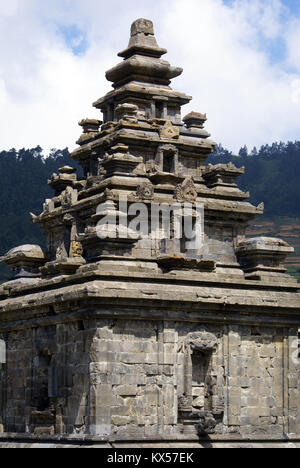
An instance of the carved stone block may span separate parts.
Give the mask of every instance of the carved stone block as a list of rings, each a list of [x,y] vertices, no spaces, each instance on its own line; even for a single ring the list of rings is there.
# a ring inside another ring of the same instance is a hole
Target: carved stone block
[[[189,202],[196,201],[197,197],[197,191],[194,183],[192,179],[190,178],[186,178],[182,184],[177,185],[176,190],[175,188],[174,198],[178,200],[184,200]]]
[[[139,185],[137,188],[136,195],[137,193],[138,198],[145,200],[152,200],[154,196],[154,188],[152,184],[148,183],[146,183]]]

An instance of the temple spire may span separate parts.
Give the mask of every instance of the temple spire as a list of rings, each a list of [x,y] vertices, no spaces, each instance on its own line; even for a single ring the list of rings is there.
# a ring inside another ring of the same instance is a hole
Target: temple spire
[[[128,58],[135,54],[151,56],[159,58],[163,55],[167,53],[167,50],[158,46],[157,41],[154,34],[154,28],[153,24],[151,20],[143,19],[142,18],[137,20],[132,24],[131,29],[131,36],[129,42],[128,48],[118,54],[121,57]]]
[[[152,21],[145,19],[138,19],[131,25],[131,35],[127,49],[119,53],[119,56],[124,57],[124,61],[107,71],[106,76],[107,80],[113,82],[113,87],[117,88],[133,81],[138,82],[155,84],[168,86],[173,78],[178,76],[183,72],[182,68],[172,66],[166,61],[160,58],[163,54],[167,53],[167,50],[159,47],[156,40]]]

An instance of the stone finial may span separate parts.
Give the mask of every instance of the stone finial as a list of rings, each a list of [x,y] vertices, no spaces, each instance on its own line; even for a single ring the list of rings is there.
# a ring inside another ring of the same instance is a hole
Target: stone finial
[[[139,164],[143,163],[143,158],[131,155],[128,151],[128,146],[119,144],[113,147],[112,146],[110,153],[106,153],[102,161],[102,165],[105,169],[105,176],[110,177],[113,175],[120,175],[131,174],[136,168]]]
[[[237,186],[236,181],[237,178],[245,173],[245,167],[238,168],[231,163],[227,164],[219,164],[215,165],[209,164],[206,168],[203,173],[203,177],[206,183],[209,188],[213,188],[219,186],[230,186],[235,187]]]
[[[282,250],[282,252],[289,253],[293,252],[294,248],[290,246],[287,242],[280,238],[266,237],[262,236],[262,237],[251,238],[244,241],[240,243],[240,247],[244,249],[249,251],[254,249],[255,250],[264,250],[267,248],[274,251],[278,251]]]
[[[59,169],[59,174],[54,173],[48,183],[53,189],[54,190],[56,195],[58,195],[62,193],[67,187],[72,187],[73,183],[77,181],[76,169],[69,166],[65,166]]]
[[[183,121],[188,131],[198,135],[200,137],[204,139],[208,138],[211,136],[210,134],[204,127],[207,120],[207,114],[198,113],[193,111],[186,115],[183,119]]]
[[[12,270],[14,278],[26,278],[35,277],[39,275],[39,269],[45,262],[45,256],[43,251],[40,246],[36,245],[23,245],[10,250],[5,256],[0,258],[1,263],[5,264]]]
[[[207,114],[204,114],[195,112],[191,112],[183,118],[184,123],[186,124],[187,128],[191,128],[193,127],[202,129],[204,126],[204,124],[207,120]]]
[[[132,26],[131,27],[131,37],[132,37],[140,33],[147,35],[153,35],[154,37],[154,28],[153,23],[151,20],[143,19],[145,18],[140,18],[133,22]]]
[[[128,103],[122,103],[124,104],[119,104],[116,108],[115,112],[116,114],[116,118],[125,122],[130,123],[137,123],[138,121],[137,115],[138,111],[138,106]]]
[[[59,173],[62,174],[74,174],[76,171],[76,169],[70,166],[65,166],[61,168],[59,168]]]
[[[294,248],[290,246],[287,242],[277,238],[261,237],[254,238],[246,239],[239,243],[236,250],[239,262],[241,265],[247,279],[259,280],[264,279],[271,281],[281,282],[284,280],[287,282],[297,281],[295,279],[286,275],[285,262],[288,255],[294,252]]]
[[[95,119],[89,119],[87,118],[80,121],[79,124],[83,129],[83,133],[85,134],[90,133],[97,133],[99,132],[99,128],[102,123],[102,121]]]
[[[129,44],[127,49],[117,54],[122,57],[127,58],[135,54],[145,55],[159,58],[167,52],[167,50],[158,46],[154,33],[153,21],[141,18],[133,22],[131,29]]]
[[[97,134],[99,133],[100,127],[101,126],[103,122],[99,120],[86,118],[77,123],[79,124],[78,125],[82,127],[83,131],[82,136],[81,134],[80,138],[75,142],[81,146],[85,144],[94,139]]]
[[[1,262],[2,262],[8,265],[13,264],[14,264],[16,259],[24,258],[34,260],[40,260],[44,259],[44,254],[40,246],[38,245],[31,245],[27,244],[25,245],[19,246],[12,249],[4,256],[0,258]]]

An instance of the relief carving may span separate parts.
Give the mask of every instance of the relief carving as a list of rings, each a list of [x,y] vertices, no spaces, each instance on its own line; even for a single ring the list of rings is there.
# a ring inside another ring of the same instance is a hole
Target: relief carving
[[[136,195],[137,193],[138,198],[146,200],[152,200],[154,196],[154,187],[149,183],[144,183],[140,185],[137,188]]]
[[[208,332],[193,332],[195,333],[190,333],[187,338],[187,343],[190,347],[191,350],[201,352],[207,354],[213,353],[216,350],[218,343],[217,337],[213,334]]]
[[[160,168],[156,165],[154,161],[148,161],[146,164],[146,170],[147,174],[151,174],[151,175],[156,173],[160,171]]]
[[[187,396],[184,394],[178,398],[178,407],[180,411],[190,410],[190,409],[192,406],[192,398],[191,396]]]
[[[165,124],[160,130],[160,137],[162,138],[175,139],[179,138],[180,133],[178,127],[174,126],[170,120],[167,120]]]
[[[201,436],[209,434],[214,434],[217,422],[212,413],[213,412],[206,411],[202,411],[204,412],[195,413],[196,416],[198,420],[197,425],[196,423],[196,428],[199,436]]]
[[[83,248],[81,243],[76,241],[72,241],[71,243],[70,252],[70,257],[72,258],[77,257],[81,257],[83,254]]]
[[[177,185],[176,189],[175,190],[174,198],[178,200],[185,200],[190,202],[195,201],[196,201],[198,195],[197,192],[195,185],[192,179],[191,178],[187,178],[182,184]]]

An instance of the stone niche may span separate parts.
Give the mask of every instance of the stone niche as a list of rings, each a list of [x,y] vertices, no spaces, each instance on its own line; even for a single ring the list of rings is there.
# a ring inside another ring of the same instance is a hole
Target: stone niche
[[[178,399],[179,421],[183,424],[183,428],[184,433],[198,433],[199,436],[204,435],[213,434],[217,425],[217,421],[221,423],[224,412],[223,389],[217,386],[219,376],[219,384],[224,375],[213,375],[212,362],[212,357],[217,350],[219,342],[215,334],[205,331],[188,333],[180,351],[183,352],[183,392]]]
[[[172,431],[172,427],[178,424],[178,430],[188,435],[203,435],[215,432],[215,427],[219,424],[218,431],[222,427],[224,408],[223,388],[224,384],[224,371],[222,366],[217,367],[216,355],[220,339],[213,333],[204,331],[187,333],[181,342],[178,332],[186,328],[183,324],[178,323],[178,330],[168,326],[162,322],[142,322],[128,321],[115,321],[110,327],[98,328],[92,343],[91,354],[91,378],[95,385],[92,394],[101,410],[93,416],[95,423],[94,427],[96,431],[112,431],[120,437],[128,431],[138,434],[138,426],[149,435],[158,435],[162,427],[167,431]]]
[[[29,433],[45,437],[54,434],[90,434],[102,438],[115,437],[119,439],[157,437],[198,438],[212,438],[216,435],[233,434],[258,437],[264,434],[277,438],[287,430],[295,434],[299,421],[298,398],[299,371],[292,357],[298,352],[297,329],[290,329],[288,339],[283,331],[275,327],[219,326],[197,326],[182,322],[111,320],[82,321],[10,334],[7,343],[7,363],[4,372],[7,380],[1,379],[2,406],[11,409],[2,414],[2,424],[6,432]],[[287,355],[289,367],[284,366]],[[3,385],[6,380],[8,384],[4,391]]]

